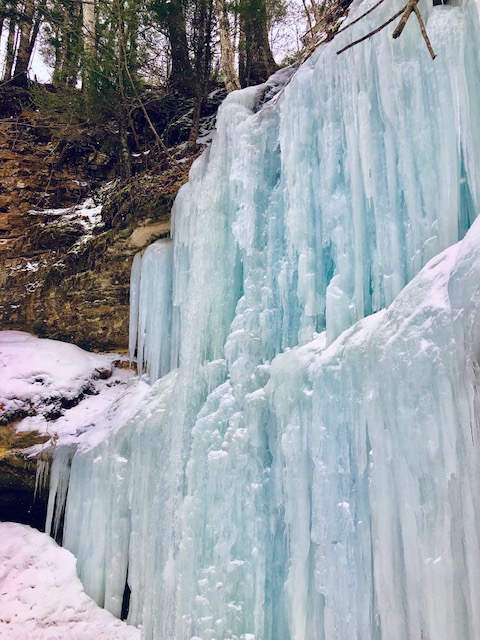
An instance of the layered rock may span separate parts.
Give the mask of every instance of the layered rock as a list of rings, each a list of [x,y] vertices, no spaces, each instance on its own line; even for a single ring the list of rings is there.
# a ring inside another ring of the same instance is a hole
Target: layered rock
[[[98,192],[99,185],[116,176],[114,162],[102,149],[96,149],[89,131],[69,132],[67,143],[64,133],[28,105],[23,107],[17,94],[15,103],[0,122],[0,182],[0,324],[2,328],[25,330],[41,336],[73,342],[87,349],[102,350],[125,350],[128,344],[128,306],[130,269],[133,255],[155,239],[168,235],[170,210],[177,190],[185,179],[187,167],[153,176],[145,172],[124,188],[112,185],[87,206],[92,210],[103,203],[103,209],[94,220],[88,219],[80,206],[88,194]]]

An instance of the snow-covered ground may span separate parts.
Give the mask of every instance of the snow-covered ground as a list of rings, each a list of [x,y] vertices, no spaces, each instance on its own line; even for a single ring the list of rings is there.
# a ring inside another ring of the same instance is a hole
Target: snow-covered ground
[[[117,354],[95,354],[87,352],[74,345],[53,340],[40,339],[20,331],[0,331],[0,418],[7,420],[28,414],[15,425],[18,431],[36,430],[51,437],[48,441],[29,450],[30,455],[63,444],[79,444],[100,440],[126,421],[149,388],[145,382],[137,380],[134,371],[116,367],[121,356]],[[85,593],[76,573],[74,555],[60,547],[47,535],[27,526],[11,523],[0,523],[0,638],[11,640],[84,640],[99,639],[118,640],[140,638],[139,630],[120,621],[97,605]]]
[[[35,430],[50,437],[58,444],[75,441],[80,434],[84,434],[99,422],[98,418],[135,380],[134,371],[116,366],[121,358],[118,354],[96,354],[87,352],[74,345],[58,341],[38,338],[20,331],[0,331],[0,418],[26,416],[17,425],[17,429],[22,431]],[[144,383],[139,383],[140,391]]]
[[[140,640],[140,630],[126,624],[95,604],[85,593],[75,570],[76,560],[70,552],[58,546],[49,536],[27,526],[14,523],[0,523],[0,639],[8,640]]]

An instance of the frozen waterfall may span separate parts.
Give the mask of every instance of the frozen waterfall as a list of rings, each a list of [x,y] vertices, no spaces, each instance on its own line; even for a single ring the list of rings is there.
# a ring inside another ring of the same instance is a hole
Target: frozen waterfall
[[[480,636],[480,360],[480,222],[474,222],[480,205],[480,0],[433,8],[421,0],[420,5],[437,58],[432,62],[413,18],[399,40],[391,40],[392,27],[338,56],[338,49],[382,23],[401,6],[397,1],[386,3],[317,51],[290,79],[291,69],[279,73],[265,85],[230,94],[220,109],[213,144],[195,163],[174,204],[174,239],[159,241],[136,259],[132,273],[132,328],[130,344],[152,383],[135,416],[100,444],[79,446],[72,460],[65,516],[64,545],[78,557],[78,571],[88,594],[118,616],[129,584],[128,620],[149,640],[477,640]],[[57,469],[62,487],[70,456]],[[357,15],[370,5],[355,3]]]

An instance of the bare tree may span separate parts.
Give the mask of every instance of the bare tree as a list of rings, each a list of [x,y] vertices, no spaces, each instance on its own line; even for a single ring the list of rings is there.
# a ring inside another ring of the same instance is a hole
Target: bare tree
[[[240,83],[235,68],[235,64],[234,49],[232,41],[230,23],[228,15],[226,0],[216,0],[215,6],[218,23],[220,39],[221,61],[221,67],[227,91],[227,93],[240,88]]]

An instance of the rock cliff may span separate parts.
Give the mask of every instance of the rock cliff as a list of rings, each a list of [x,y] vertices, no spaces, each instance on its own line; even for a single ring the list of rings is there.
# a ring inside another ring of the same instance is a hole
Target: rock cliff
[[[0,261],[0,326],[4,329],[20,329],[41,336],[72,342],[87,349],[124,351],[128,345],[129,283],[131,262],[134,254],[157,238],[168,235],[170,228],[170,209],[179,187],[186,179],[189,163],[162,173],[151,172],[144,166],[128,185],[116,182],[116,164],[113,155],[108,155],[107,135],[103,132],[103,143],[99,143],[92,128],[78,123],[61,127],[33,107],[26,94],[17,91],[4,96],[0,116]],[[86,197],[92,194],[96,195],[85,204]],[[99,188],[110,180],[109,188]]]

